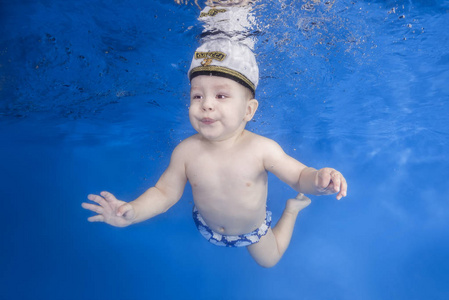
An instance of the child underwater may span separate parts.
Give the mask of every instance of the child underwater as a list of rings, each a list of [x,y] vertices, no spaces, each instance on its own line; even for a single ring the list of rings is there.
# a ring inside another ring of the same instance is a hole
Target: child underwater
[[[122,227],[147,220],[165,212],[181,199],[187,180],[191,185],[194,201],[193,218],[199,232],[210,242],[216,245],[230,247],[246,247],[257,263],[264,267],[271,267],[277,264],[289,245],[298,213],[312,202],[303,194],[324,195],[337,193],[337,200],[347,195],[347,183],[342,174],[333,168],[316,169],[306,166],[285,153],[275,141],[246,130],[246,125],[253,117],[258,107],[255,95],[259,80],[259,71],[255,57],[248,44],[220,35],[206,40],[194,53],[188,75],[191,85],[190,96],[189,119],[197,134],[184,139],[173,151],[169,165],[156,184],[132,202],[119,201],[110,192],[102,192],[98,195],[88,195],[88,199],[97,204],[83,203],[82,207],[98,214],[87,219],[92,222],[104,222],[113,226]],[[272,228],[271,213],[267,208],[268,172],[272,173],[299,193],[296,198],[288,199],[283,213],[276,225]],[[211,17],[227,12],[229,7],[209,7],[201,14]],[[217,11],[209,13],[212,8]]]

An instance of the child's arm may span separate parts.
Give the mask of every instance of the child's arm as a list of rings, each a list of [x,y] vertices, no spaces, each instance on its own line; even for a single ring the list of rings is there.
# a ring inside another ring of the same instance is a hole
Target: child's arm
[[[87,203],[82,204],[83,208],[96,212],[98,215],[89,218],[88,220],[92,222],[104,222],[114,226],[121,227],[140,222],[148,219],[165,212],[176,203],[181,197],[187,180],[185,170],[184,156],[179,145],[173,152],[169,166],[154,187],[150,188],[134,201],[128,203],[123,201],[118,200],[111,194],[107,192],[102,192],[101,196],[95,195],[89,195],[88,199],[97,203],[98,205]]]
[[[341,173],[334,169],[330,168],[325,168],[318,170],[308,167],[286,154],[280,146],[275,142],[271,140],[266,140],[266,145],[260,148],[265,149],[264,162],[265,169],[271,172],[280,179],[288,184],[297,191],[307,194],[320,195],[324,195],[338,193],[336,197],[338,200],[347,195],[347,184],[345,179]]]

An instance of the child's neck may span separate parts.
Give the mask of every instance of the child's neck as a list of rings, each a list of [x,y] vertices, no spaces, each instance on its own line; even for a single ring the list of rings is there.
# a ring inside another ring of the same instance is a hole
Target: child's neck
[[[249,132],[245,129],[243,129],[243,130],[231,136],[221,140],[210,140],[203,137],[202,138],[203,143],[212,150],[217,150],[221,151],[225,150],[230,150],[240,143],[240,141],[245,138],[245,137]]]

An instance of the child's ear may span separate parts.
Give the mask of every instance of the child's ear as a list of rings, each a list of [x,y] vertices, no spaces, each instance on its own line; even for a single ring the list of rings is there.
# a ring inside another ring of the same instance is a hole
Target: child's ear
[[[245,121],[250,121],[253,117],[258,107],[258,102],[256,99],[252,99],[248,101],[247,107],[247,111],[245,117]]]

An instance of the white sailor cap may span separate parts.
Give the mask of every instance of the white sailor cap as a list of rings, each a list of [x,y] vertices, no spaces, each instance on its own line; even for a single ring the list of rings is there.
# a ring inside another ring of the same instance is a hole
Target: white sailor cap
[[[245,45],[226,39],[209,40],[199,47],[194,54],[188,75],[190,81],[195,77],[201,75],[209,75],[225,77],[234,80],[248,88],[255,94],[259,78],[259,71],[255,57],[252,51]]]

